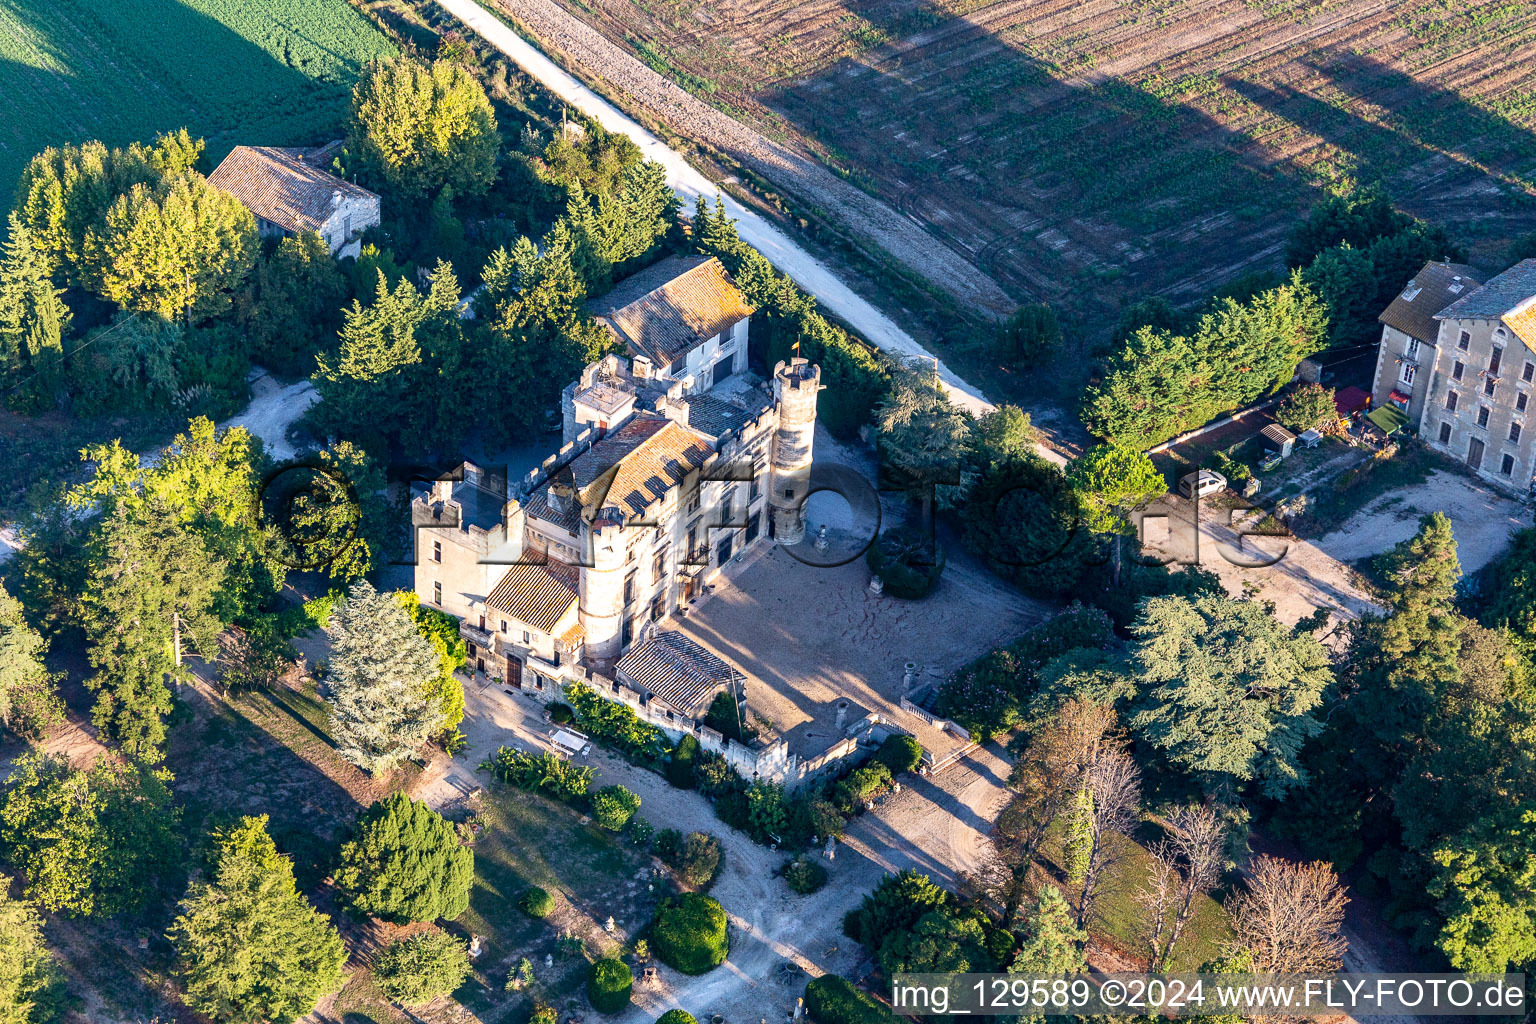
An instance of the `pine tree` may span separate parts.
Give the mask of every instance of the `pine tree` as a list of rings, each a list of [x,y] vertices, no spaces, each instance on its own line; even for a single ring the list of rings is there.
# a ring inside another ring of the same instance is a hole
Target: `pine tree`
[[[62,300],[63,291],[52,284],[53,268],[37,245],[32,231],[14,212],[10,213],[4,259],[0,259],[0,385],[11,385],[25,380],[29,407],[45,407],[62,374],[63,338],[69,329],[72,314]]]
[[[1112,445],[1098,445],[1070,463],[1066,478],[1076,493],[1082,525],[1094,533],[1109,534],[1113,537],[1114,581],[1118,587],[1120,578],[1122,537],[1135,534],[1134,513],[1156,498],[1166,493],[1166,482],[1146,455],[1136,449]]]
[[[296,889],[291,862],[279,854],[266,829],[268,817],[244,817],[234,828],[216,836],[216,863],[209,879],[192,883],[168,935],[176,949],[187,1005],[221,1024],[286,1024],[313,1011],[320,998],[340,988],[347,951],[336,929]]]
[[[213,654],[216,634],[222,625],[212,611],[226,574],[228,564],[211,552],[201,539],[180,524],[169,505],[155,499],[134,510],[119,506],[103,524],[82,607],[82,624],[90,641],[89,662],[98,672],[86,683],[97,695],[92,720],[135,758],[156,762],[164,758],[165,716],[173,702],[165,681],[184,678],[183,659],[190,646],[207,658]]]
[[[374,804],[361,815],[350,840],[342,846],[334,881],[356,912],[378,916],[399,923],[456,918],[468,908],[469,890],[473,880],[473,852],[461,844],[453,825],[422,802],[415,801],[398,792]]]
[[[1009,973],[1038,974],[1072,974],[1084,972],[1087,966],[1082,950],[1089,935],[1075,924],[1071,907],[1059,889],[1049,884],[1041,888],[1032,904],[1028,905],[1023,914],[1021,930],[1024,934]]]
[[[41,920],[34,908],[9,896],[10,878],[0,873],[0,1024],[47,1024],[60,1018],[64,993],[64,978],[57,959],[45,943]]]
[[[327,631],[334,645],[325,700],[330,712],[333,737],[343,758],[373,774],[388,772],[413,754],[440,726],[443,717],[431,697],[430,686],[441,668],[435,652],[397,601],[389,594],[380,594],[364,580],[352,586],[347,600],[337,607]]]
[[[0,725],[16,734],[34,738],[39,737],[64,718],[63,703],[57,692],[56,679],[43,663],[48,643],[25,620],[21,603],[7,593],[0,584]]]

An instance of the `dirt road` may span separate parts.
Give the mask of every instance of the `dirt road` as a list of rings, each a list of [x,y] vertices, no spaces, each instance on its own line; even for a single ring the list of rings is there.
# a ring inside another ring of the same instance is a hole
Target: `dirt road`
[[[669,184],[688,207],[700,196],[711,198],[721,193],[718,186],[647,130],[597,95],[473,0],[437,0],[442,7],[506,55],[549,90],[610,130],[627,135],[640,147],[643,156],[664,166]],[[888,317],[845,285],[835,274],[766,220],[726,196],[723,202],[741,237],[870,343],[893,355],[936,359]],[[888,250],[899,259],[918,262],[917,270],[930,276],[941,273],[952,286],[966,285],[973,303],[987,309],[1006,302],[1005,313],[1013,306],[985,276],[917,227],[862,192],[821,171],[838,188],[815,201],[819,207],[857,210],[884,225],[880,237],[891,243]],[[591,68],[579,49],[573,54],[564,47],[588,36],[587,46],[607,45],[613,54],[598,64],[600,78],[612,67],[626,67],[625,78],[610,83],[614,89],[671,89],[678,103],[688,102],[729,123],[705,128],[702,136],[714,139],[713,131],[746,130],[732,120],[698,102],[551,5],[513,0],[507,8],[514,16],[542,25],[564,52]],[[953,402],[977,414],[993,408],[979,390],[964,381],[935,359]],[[655,80],[644,85],[644,74]]]
[[[914,273],[933,282],[969,308],[982,308],[1002,317],[1017,304],[966,256],[942,242],[892,207],[838,177],[804,153],[769,138],[748,125],[703,102],[549,0],[493,0],[544,48],[559,54],[611,90],[620,91],[657,120],[686,137],[700,140],[722,151],[801,199],[806,205],[839,221],[845,229],[894,257]]]

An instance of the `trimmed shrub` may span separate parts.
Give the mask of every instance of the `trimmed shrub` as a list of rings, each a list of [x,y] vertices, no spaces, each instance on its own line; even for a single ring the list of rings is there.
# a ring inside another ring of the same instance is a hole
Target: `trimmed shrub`
[[[678,742],[667,765],[666,776],[670,784],[680,789],[691,789],[696,786],[695,771],[695,763],[701,748],[696,738],[690,734],[684,734]]]
[[[819,1024],[895,1024],[896,1018],[870,996],[856,988],[842,976],[824,975],[808,983],[805,996],[806,1011]]]
[[[440,931],[430,931],[392,942],[376,959],[372,972],[382,991],[394,1002],[411,1006],[423,1004],[456,990],[470,974],[471,966],[467,946],[459,939]]]
[[[598,790],[592,797],[593,817],[600,826],[610,831],[621,832],[635,815],[641,804],[641,798],[621,785],[611,785]]]
[[[885,593],[901,599],[914,600],[925,597],[939,580],[945,564],[944,551],[935,543],[931,544],[919,534],[904,527],[884,531],[866,552],[866,562],[872,573],[882,578]]]
[[[551,702],[547,708],[551,721],[558,724],[565,724],[571,722],[574,714],[570,705],[560,702]]]
[[[425,804],[398,793],[372,805],[361,815],[351,840],[342,846],[334,881],[353,911],[401,922],[456,918],[467,909],[474,870],[473,852],[461,844],[454,826]]]
[[[724,961],[729,951],[726,914],[718,902],[700,893],[685,893],[662,900],[652,925],[652,944],[657,956],[661,961],[686,974],[699,975],[708,972]]]
[[[684,1010],[674,1009],[668,1011],[656,1020],[656,1024],[697,1024],[697,1019]]]
[[[633,982],[633,975],[628,965],[615,958],[605,958],[592,963],[587,982],[587,995],[594,1009],[604,1013],[615,1013],[629,1005]]]
[[[548,891],[539,887],[531,887],[518,899],[518,907],[531,917],[538,919],[547,918],[553,911],[555,907],[555,899]]]
[[[890,771],[883,762],[875,761],[856,770],[838,782],[834,789],[834,801],[843,813],[853,815],[863,811],[863,804],[889,787],[891,782]]]
[[[788,886],[796,893],[805,894],[813,893],[822,888],[827,879],[827,870],[817,859],[805,855],[801,855],[786,862],[782,872]]]
[[[886,766],[892,776],[915,769],[920,763],[924,752],[921,743],[913,736],[906,734],[894,734],[885,740],[875,755],[875,759]]]

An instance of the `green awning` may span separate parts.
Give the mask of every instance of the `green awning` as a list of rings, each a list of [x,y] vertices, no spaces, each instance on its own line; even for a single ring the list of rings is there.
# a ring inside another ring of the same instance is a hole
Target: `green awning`
[[[1408,416],[1393,406],[1385,405],[1374,410],[1368,414],[1367,419],[1384,433],[1389,436],[1399,430],[1409,426],[1410,420]]]

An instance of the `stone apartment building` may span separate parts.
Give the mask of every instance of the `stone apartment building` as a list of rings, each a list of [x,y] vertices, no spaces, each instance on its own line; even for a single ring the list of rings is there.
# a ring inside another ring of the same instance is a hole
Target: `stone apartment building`
[[[381,221],[380,196],[323,170],[337,143],[314,149],[237,146],[208,177],[209,183],[235,196],[254,214],[261,236],[294,235],[309,231],[318,232],[336,257],[356,257],[360,251],[360,234]]]
[[[1417,425],[1420,437],[1432,447],[1461,460],[1481,478],[1501,490],[1519,496],[1529,495],[1536,470],[1536,423],[1528,422],[1536,384],[1536,260],[1525,260],[1478,286],[1468,268],[1429,263],[1381,316],[1384,326],[1376,380],[1377,394],[1406,412]]]
[[[423,602],[460,618],[473,669],[548,698],[567,680],[590,680],[605,695],[630,702],[653,720],[691,724],[722,689],[741,687],[740,672],[665,626],[732,559],[775,536],[791,544],[802,539],[820,372],[802,358],[778,365],[767,383],[745,372],[747,321],[753,310],[716,260],[664,260],[599,301],[603,319],[630,352],[591,364],[563,393],[564,444],[536,470],[517,481],[498,478],[471,463],[412,502],[416,544],[415,588]]]

